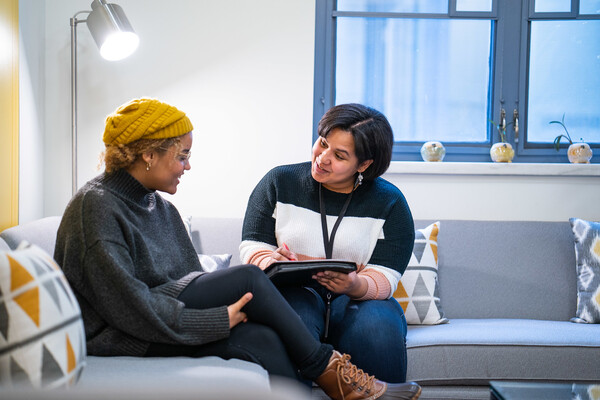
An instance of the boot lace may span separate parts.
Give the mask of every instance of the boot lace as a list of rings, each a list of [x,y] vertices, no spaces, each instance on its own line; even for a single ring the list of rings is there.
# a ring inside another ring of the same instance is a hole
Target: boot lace
[[[343,398],[342,381],[345,383],[350,385],[358,390],[359,392],[364,390],[367,395],[373,390],[375,377],[367,374],[361,369],[357,368],[358,367],[350,362],[351,355],[343,354],[341,359],[338,360],[337,370],[338,380],[338,387]]]

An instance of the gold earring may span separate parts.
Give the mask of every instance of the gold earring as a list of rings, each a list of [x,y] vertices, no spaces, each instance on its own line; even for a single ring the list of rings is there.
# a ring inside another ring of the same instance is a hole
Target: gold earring
[[[148,162],[146,166],[146,170],[149,171],[151,166],[151,163]]]

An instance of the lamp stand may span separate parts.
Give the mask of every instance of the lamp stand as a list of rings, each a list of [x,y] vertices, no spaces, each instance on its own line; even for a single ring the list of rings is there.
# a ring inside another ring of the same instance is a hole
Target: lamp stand
[[[119,60],[128,56],[138,47],[139,39],[133,30],[121,7],[115,4],[107,4],[105,0],[93,0],[91,4],[92,11],[79,11],[70,19],[71,35],[71,132],[72,184],[72,195],[75,195],[78,189],[77,168],[78,157],[77,134],[77,24],[86,22],[103,58],[113,61]],[[88,15],[86,19],[78,19],[77,16],[84,13]]]
[[[71,137],[72,185],[72,196],[76,193],[78,188],[77,169],[77,98],[77,24],[81,22],[85,22],[88,20],[78,20],[77,15],[84,13],[90,14],[90,11],[79,11],[70,19],[71,33]]]

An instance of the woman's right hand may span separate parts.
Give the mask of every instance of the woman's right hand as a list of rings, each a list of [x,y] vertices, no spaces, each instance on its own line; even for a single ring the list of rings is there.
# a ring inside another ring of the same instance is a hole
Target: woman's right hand
[[[269,265],[274,262],[279,261],[297,261],[297,255],[289,249],[289,247],[284,243],[280,247],[273,251],[270,260]]]
[[[229,316],[229,323],[230,329],[232,328],[241,322],[247,322],[248,319],[246,314],[240,310],[253,298],[252,293],[248,292],[243,296],[235,303],[227,307],[228,312]]]

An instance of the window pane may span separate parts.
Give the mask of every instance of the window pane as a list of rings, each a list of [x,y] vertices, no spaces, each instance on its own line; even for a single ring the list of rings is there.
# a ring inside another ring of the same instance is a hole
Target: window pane
[[[492,12],[492,0],[457,0],[456,5],[456,11],[463,12]]]
[[[396,141],[416,141],[439,140],[446,142],[459,142],[466,141],[483,142],[487,140],[489,90],[490,86],[490,53],[493,22],[489,20],[349,18],[338,18],[337,25],[336,74],[336,104],[357,102],[369,105],[383,112],[389,119],[394,129]]]
[[[442,13],[446,14],[448,11],[448,0],[338,0],[337,10],[342,11],[353,11],[386,12],[413,13]]]
[[[564,133],[559,125],[549,125],[549,121],[561,119],[564,112],[566,125],[573,140],[577,141],[582,137],[587,143],[600,142],[600,67],[600,20],[571,20],[569,21],[533,21],[531,27],[531,50],[529,72],[528,129],[528,142],[552,143],[557,134]]]
[[[571,12],[571,0],[535,0],[535,12],[539,13],[546,12]]]
[[[580,14],[600,14],[600,0],[580,0]]]

